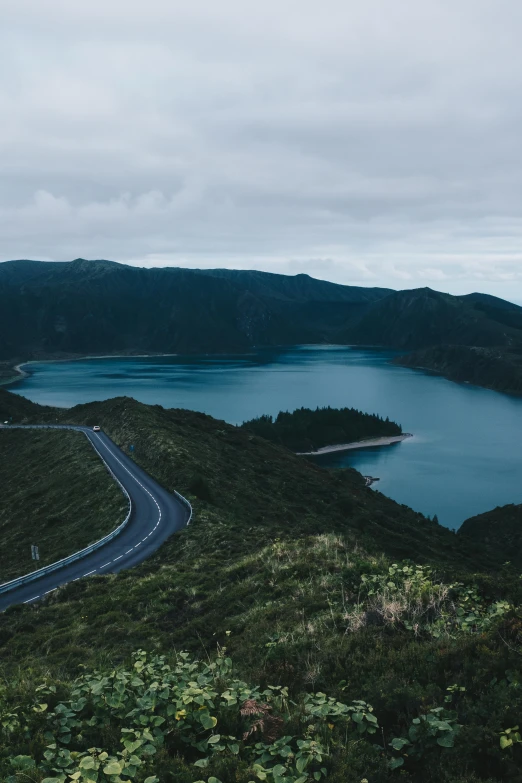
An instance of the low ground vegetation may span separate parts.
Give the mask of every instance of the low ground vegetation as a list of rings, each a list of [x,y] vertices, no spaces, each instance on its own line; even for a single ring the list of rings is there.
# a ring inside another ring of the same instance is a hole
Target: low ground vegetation
[[[11,430],[1,429],[0,434],[0,483],[2,499],[0,507],[0,582],[4,582],[56,561],[92,543],[111,531],[124,519],[127,512],[127,502],[119,487],[109,475],[99,457],[81,433],[44,430]],[[36,562],[31,559],[31,544],[39,545],[40,560]]]
[[[132,442],[138,462],[168,488],[186,493],[196,509],[193,523],[138,568],[113,576],[91,578],[63,587],[38,606],[14,607],[0,616],[2,694],[0,771],[18,783],[80,780],[179,783],[258,783],[293,783],[324,779],[333,783],[378,783],[396,780],[436,783],[520,782],[522,744],[519,740],[522,709],[522,583],[519,570],[485,546],[475,550],[462,538],[368,488],[356,471],[324,471],[255,435],[195,413],[161,410],[123,399],[84,406],[59,415],[77,423],[100,423],[124,449]]]

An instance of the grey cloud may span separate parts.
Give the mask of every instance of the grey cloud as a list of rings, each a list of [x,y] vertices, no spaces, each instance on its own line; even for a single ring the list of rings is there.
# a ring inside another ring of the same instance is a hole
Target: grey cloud
[[[87,5],[56,0],[3,0],[0,34],[0,257],[72,258],[77,256],[104,257],[145,265],[228,266],[294,273],[302,271],[339,282],[400,287],[426,284],[457,292],[478,288],[522,300],[522,175],[520,158],[522,66],[522,7],[514,0],[424,0],[368,0],[364,4],[339,0],[268,1],[255,5],[234,0],[181,2],[177,0],[92,0]]]

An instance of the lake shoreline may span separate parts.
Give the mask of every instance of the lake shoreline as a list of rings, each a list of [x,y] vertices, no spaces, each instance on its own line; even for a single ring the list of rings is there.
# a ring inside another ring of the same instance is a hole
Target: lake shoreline
[[[395,436],[386,436],[374,438],[364,439],[360,441],[342,444],[335,444],[322,447],[314,451],[306,452],[295,452],[299,456],[319,456],[325,454],[350,450],[375,447],[386,446],[401,442],[413,436],[410,432]]]
[[[0,380],[0,386],[8,386],[31,376],[31,372],[24,369],[25,366],[36,364],[48,364],[74,362],[86,360],[105,359],[117,359],[126,358],[130,359],[143,358],[165,358],[177,356],[180,354],[172,353],[150,353],[138,354],[119,353],[115,354],[89,355],[73,355],[65,357],[44,359],[26,360],[10,367],[17,374]]]

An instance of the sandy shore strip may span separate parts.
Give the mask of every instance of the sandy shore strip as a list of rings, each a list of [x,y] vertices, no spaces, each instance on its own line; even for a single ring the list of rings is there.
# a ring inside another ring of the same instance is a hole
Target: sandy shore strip
[[[180,355],[175,353],[152,353],[154,354],[147,353],[145,354],[111,354],[78,356],[78,355],[62,358],[41,359],[27,360],[12,367],[12,370],[17,374],[0,380],[0,386],[4,386],[13,384],[32,374],[23,368],[29,365],[40,364],[47,364],[71,362],[77,362],[85,360],[106,359],[113,359],[160,358],[174,357]]]
[[[21,380],[25,377],[28,377],[29,373],[23,370],[21,364],[5,368],[1,368],[2,376],[4,377],[0,377],[0,387],[10,385],[15,383]],[[12,373],[14,374],[7,374]]]
[[[384,437],[373,438],[351,443],[326,446],[315,451],[307,452],[300,452],[296,455],[305,456],[316,456],[324,454],[349,450],[383,446],[391,445],[395,443],[401,442],[414,436],[410,433],[405,433],[401,435]]]

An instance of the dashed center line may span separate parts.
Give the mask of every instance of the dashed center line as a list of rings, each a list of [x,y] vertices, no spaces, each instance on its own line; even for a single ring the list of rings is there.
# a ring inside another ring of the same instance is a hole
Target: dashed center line
[[[153,529],[139,542],[124,553],[126,556],[148,539],[158,527],[162,519],[162,513],[160,505],[152,494],[112,451],[96,432],[96,436],[105,449],[112,457],[150,497],[155,504],[158,510],[158,519]],[[83,575],[72,580],[73,583],[83,578],[93,574],[97,571],[105,568],[123,558],[123,554],[113,560]],[[25,604],[30,603],[40,598],[40,594],[22,602]],[[56,586],[41,595],[46,595],[58,589]],[[85,430],[80,430],[86,433],[90,439],[93,435]],[[103,455],[99,454],[103,461]]]

